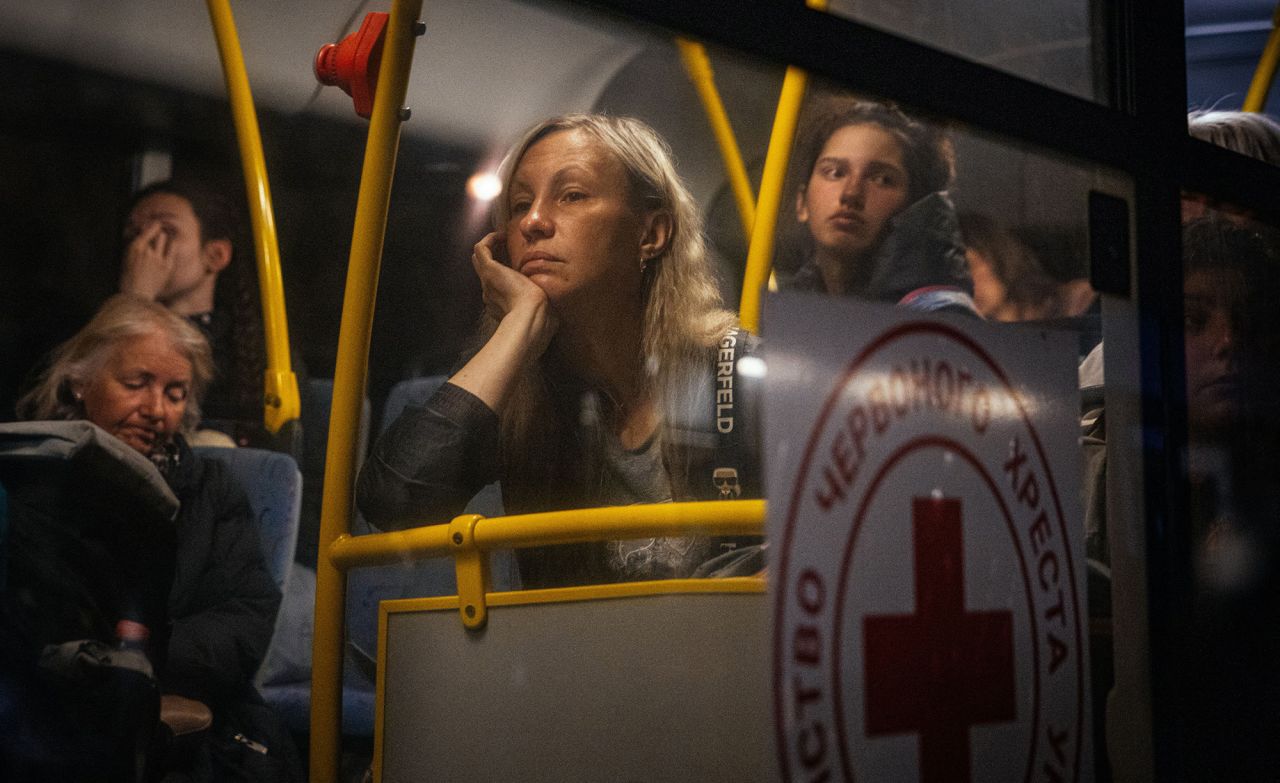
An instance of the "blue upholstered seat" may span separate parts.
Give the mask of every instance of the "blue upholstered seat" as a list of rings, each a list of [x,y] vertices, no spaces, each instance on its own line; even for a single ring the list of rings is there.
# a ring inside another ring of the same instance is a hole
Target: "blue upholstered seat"
[[[277,586],[284,592],[296,545],[301,504],[302,477],[294,459],[286,454],[259,449],[241,448],[197,447],[196,451],[202,459],[218,461],[226,465],[239,484],[245,489],[256,521],[263,553]]]

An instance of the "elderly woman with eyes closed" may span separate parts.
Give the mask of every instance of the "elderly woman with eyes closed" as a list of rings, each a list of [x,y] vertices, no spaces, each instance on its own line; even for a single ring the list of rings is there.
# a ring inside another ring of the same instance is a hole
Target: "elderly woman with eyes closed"
[[[271,640],[280,594],[264,561],[246,494],[221,463],[202,459],[187,444],[184,435],[199,419],[199,399],[213,372],[209,346],[197,327],[159,303],[119,294],[107,301],[90,322],[57,350],[37,386],[18,403],[19,416],[29,419],[86,419],[151,460],[181,503],[176,519],[173,582],[168,596],[168,627],[151,628],[151,655],[163,691],[203,702],[213,710],[216,732],[224,733],[251,714],[259,721],[265,708],[251,683]],[[192,779],[219,779],[231,771],[220,767],[226,760],[215,753]],[[294,749],[276,743],[271,752],[293,766]],[[245,727],[244,733],[266,740],[259,731]],[[276,737],[288,737],[282,727]]]
[[[472,258],[488,310],[476,351],[424,407],[410,407],[378,441],[360,476],[357,501],[366,518],[381,528],[398,528],[459,514],[476,489],[499,478],[507,513],[755,495],[759,487],[758,460],[741,384],[717,398],[717,372],[729,372],[751,343],[722,304],[705,249],[698,207],[676,173],[667,144],[649,127],[638,120],[600,115],[568,115],[532,127],[506,157],[495,231],[477,244]],[[517,558],[526,587],[689,575],[714,556],[733,556],[737,542],[663,538],[520,551]]]
[[[797,272],[781,281],[783,288],[857,296],[926,311],[945,311],[975,315],[972,291],[954,209],[947,192],[954,179],[954,150],[948,137],[940,130],[912,118],[891,104],[832,96],[806,121],[797,146],[795,215],[803,261]]]

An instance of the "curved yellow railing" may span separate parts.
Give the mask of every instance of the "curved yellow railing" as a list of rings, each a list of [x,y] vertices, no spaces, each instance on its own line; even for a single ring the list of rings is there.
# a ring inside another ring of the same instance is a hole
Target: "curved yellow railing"
[[[229,0],[207,0],[207,5],[216,38],[238,139],[254,237],[266,340],[266,369],[264,381],[264,425],[268,432],[276,435],[286,423],[299,419],[300,401],[296,377],[292,371],[280,260],[272,203],[256,114]]]
[[[325,553],[332,542],[349,533],[353,486],[357,456],[357,436],[367,377],[368,353],[387,214],[415,38],[415,28],[423,0],[394,0],[388,25],[362,171],[340,329],[325,470],[319,547]],[[310,763],[312,782],[336,783],[340,761],[341,673],[343,646],[345,575],[325,556],[318,561],[312,671]]]
[[[1264,109],[1277,69],[1280,64],[1280,4],[1277,4],[1273,17],[1273,26],[1246,96],[1243,107],[1244,111],[1253,112],[1260,112]]]
[[[765,162],[747,259],[738,317],[745,329],[759,333],[761,293],[769,279],[774,252],[776,227],[799,113],[807,85],[807,74],[799,68],[788,67],[784,79]],[[821,11],[826,9],[827,0],[805,0],[809,8]]]
[[[702,103],[722,158],[746,238],[750,239],[755,218],[755,199],[743,158],[726,111],[715,85],[713,70],[705,49],[701,44],[678,37],[676,41],[680,54],[682,63]]]

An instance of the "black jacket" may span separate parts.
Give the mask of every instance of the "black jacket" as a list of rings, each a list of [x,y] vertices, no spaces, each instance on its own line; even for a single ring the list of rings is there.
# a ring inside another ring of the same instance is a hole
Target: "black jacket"
[[[446,522],[463,511],[470,498],[484,485],[500,479],[506,513],[516,514],[613,505],[619,502],[595,491],[597,483],[583,471],[586,434],[572,409],[561,413],[559,426],[554,441],[539,449],[538,464],[547,466],[542,477],[515,476],[502,462],[498,416],[478,398],[447,382],[424,406],[409,406],[378,440],[357,481],[357,505],[368,521],[383,530]],[[689,407],[693,414],[678,422],[668,415],[664,427],[664,463],[675,501],[761,497],[758,425],[758,381],[738,373],[738,360],[756,350],[756,338],[734,329],[709,354],[705,373],[695,379]],[[616,580],[593,556],[585,559],[595,564],[583,569],[582,549],[575,553],[568,546],[519,552],[521,575],[526,586]],[[708,557],[740,541],[711,543]],[[577,399],[572,393],[562,392],[556,398]]]
[[[270,642],[281,596],[264,561],[255,524],[245,492],[219,462],[203,460],[180,439],[177,461],[166,472],[166,478],[181,502],[177,523],[177,548],[175,574],[169,601],[171,627],[168,652],[161,679],[164,690],[205,702],[217,711],[219,705],[242,699],[255,699],[252,681]]]
[[[917,310],[962,312],[972,315],[977,314],[971,300],[973,288],[965,257],[954,206],[945,192],[937,192],[926,195],[893,218],[889,231],[874,254],[869,279],[861,295],[871,300],[903,305]],[[781,284],[784,289],[797,290],[826,291],[816,262],[811,259]]]

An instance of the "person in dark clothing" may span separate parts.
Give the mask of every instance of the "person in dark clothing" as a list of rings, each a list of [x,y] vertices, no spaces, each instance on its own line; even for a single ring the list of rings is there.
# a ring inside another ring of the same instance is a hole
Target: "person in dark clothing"
[[[183,434],[200,419],[199,400],[212,372],[209,346],[197,327],[162,305],[129,295],[117,295],[77,334],[61,346],[39,384],[19,403],[19,415],[31,420],[86,419],[150,460],[179,501],[172,551],[173,575],[167,602],[167,620],[150,629],[149,653],[163,692],[199,701],[212,709],[213,731],[188,765],[170,771],[176,780],[292,780],[300,767],[286,731],[257,695],[251,680],[267,652],[281,596],[264,561],[247,497],[221,463],[202,460],[188,445]],[[246,737],[268,748],[264,754],[248,749],[236,736]]]
[[[170,180],[152,184],[135,194],[126,222],[120,291],[160,303],[188,319],[202,331],[212,347],[215,373],[203,402],[205,426],[227,432],[238,445],[265,445],[270,442],[263,430],[263,379],[266,365],[264,331],[254,260],[244,236],[245,220],[231,200],[202,185],[190,181]]]
[[[947,193],[954,179],[954,152],[949,138],[940,130],[911,118],[891,104],[832,97],[807,123],[797,148],[796,170],[802,179],[796,191],[795,218],[800,227],[802,266],[780,282],[781,288],[857,296],[927,311],[947,311],[973,314],[972,289],[953,205]]]
[[[472,260],[483,286],[487,315],[479,348],[425,406],[408,408],[382,436],[362,469],[357,490],[359,507],[371,523],[386,530],[451,518],[485,484],[500,478],[506,511],[514,513],[724,497],[758,496],[760,483],[752,417],[734,369],[751,341],[722,306],[706,253],[697,206],[675,171],[667,145],[652,129],[635,119],[572,114],[543,122],[529,130],[505,160],[503,197],[497,202],[496,231],[476,245]],[[695,537],[606,543],[519,551],[518,563],[526,587],[685,576],[735,543]]]

